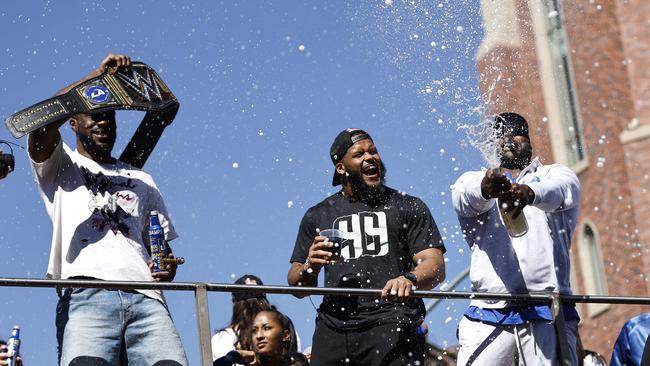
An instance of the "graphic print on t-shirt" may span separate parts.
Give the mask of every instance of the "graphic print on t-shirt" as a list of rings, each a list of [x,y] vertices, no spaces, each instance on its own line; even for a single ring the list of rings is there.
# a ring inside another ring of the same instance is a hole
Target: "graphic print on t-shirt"
[[[125,210],[125,207],[132,207],[136,197],[134,193],[129,191],[123,191],[124,189],[131,190],[137,187],[132,179],[119,176],[111,177],[105,175],[101,172],[97,173],[93,173],[84,167],[81,167],[84,179],[84,183],[91,196],[91,200],[88,207],[93,214],[91,218],[92,227],[99,232],[103,232],[108,228],[115,234],[120,231],[124,236],[128,237],[130,232],[129,227],[124,221],[132,216],[133,210],[129,209]]]
[[[361,212],[336,218],[332,227],[344,231],[346,240],[342,243],[341,256],[344,260],[357,259],[364,256],[371,256],[375,257],[388,255],[389,250],[388,235],[386,215],[383,211],[377,212]]]

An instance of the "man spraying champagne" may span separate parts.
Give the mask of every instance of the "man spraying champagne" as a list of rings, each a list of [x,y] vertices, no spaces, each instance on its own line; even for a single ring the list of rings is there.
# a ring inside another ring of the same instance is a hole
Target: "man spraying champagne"
[[[498,140],[500,168],[464,173],[452,187],[452,201],[460,222],[463,235],[471,249],[470,279],[473,292],[490,292],[520,294],[535,292],[557,292],[570,295],[570,254],[571,236],[577,221],[580,196],[580,186],[577,176],[568,167],[558,164],[544,165],[537,159],[532,159],[532,147],[525,118],[515,113],[502,113],[495,117],[493,125]],[[556,365],[559,358],[552,314],[548,304],[513,303],[506,301],[472,300],[459,325],[459,365]],[[565,305],[566,332],[572,365],[577,365],[576,343],[578,315],[573,304]],[[507,228],[510,219],[526,218],[528,228],[512,235],[513,227]],[[498,210],[503,210],[504,221]]]

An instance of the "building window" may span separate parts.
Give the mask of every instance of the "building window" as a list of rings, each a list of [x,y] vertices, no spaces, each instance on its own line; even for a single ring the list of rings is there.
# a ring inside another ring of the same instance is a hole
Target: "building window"
[[[586,162],[586,158],[583,140],[582,124],[579,111],[574,79],[571,64],[570,56],[562,11],[558,0],[544,0],[544,5],[546,24],[546,29],[552,67],[562,129],[563,141],[567,164],[572,167]]]
[[[591,295],[607,295],[608,291],[601,250],[597,232],[592,223],[587,223],[583,226],[579,241],[579,249],[581,269],[586,294]],[[600,304],[588,303],[587,308],[589,316],[593,316],[597,315],[609,307],[609,304]]]
[[[594,292],[598,295],[606,295],[607,293],[603,262],[601,258],[600,249],[593,230],[590,225],[585,225],[584,229],[583,238],[588,249],[590,263],[594,284]]]

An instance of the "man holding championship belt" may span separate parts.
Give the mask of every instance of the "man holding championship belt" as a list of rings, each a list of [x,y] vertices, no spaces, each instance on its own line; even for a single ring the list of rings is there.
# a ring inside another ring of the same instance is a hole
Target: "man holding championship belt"
[[[161,195],[151,176],[140,169],[159,138],[165,125],[171,122],[178,107],[178,102],[154,71],[142,63],[134,63],[125,55],[109,54],[95,71],[57,93],[55,97],[19,112],[8,118],[6,123],[15,137],[29,132],[28,150],[39,191],[53,224],[53,232],[47,277],[58,279],[82,279],[132,281],[170,281],[175,277],[176,264],[171,254],[167,271],[152,273],[148,248],[148,219],[151,211],[157,211],[166,241],[177,238]],[[60,293],[56,321],[60,365],[187,365],[185,353],[161,292],[156,290],[123,291],[106,289],[66,288]],[[139,109],[150,111],[119,160],[111,156],[116,137],[115,109]],[[71,150],[62,140],[58,129],[68,120],[76,136],[76,150]]]

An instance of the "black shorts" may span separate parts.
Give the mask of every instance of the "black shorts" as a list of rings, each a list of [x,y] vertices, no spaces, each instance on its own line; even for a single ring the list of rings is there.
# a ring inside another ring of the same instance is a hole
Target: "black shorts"
[[[318,318],[313,338],[311,360],[310,366],[350,365],[361,366],[390,366],[423,365],[424,355],[424,336],[417,334],[415,325],[403,326],[392,324],[379,325],[363,330],[339,330],[331,328]]]

